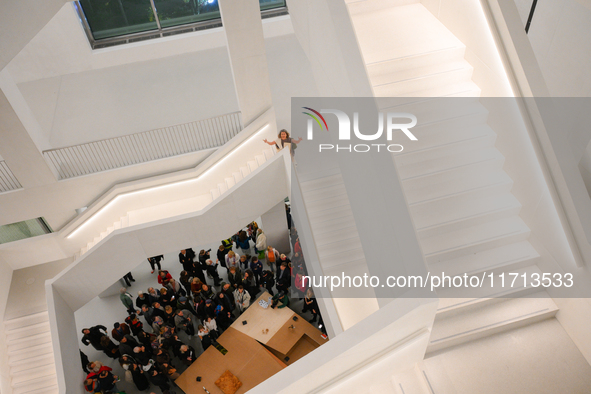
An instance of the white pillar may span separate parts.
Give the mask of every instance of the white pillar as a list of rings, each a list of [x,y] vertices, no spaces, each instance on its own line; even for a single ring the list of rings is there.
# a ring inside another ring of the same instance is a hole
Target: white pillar
[[[29,128],[39,127],[33,115],[17,87],[7,71],[3,70],[0,75],[0,154],[23,188],[30,188],[50,184],[58,181],[44,159],[41,152],[29,133]],[[32,131],[40,134],[39,130]],[[26,120],[28,128],[24,125]]]
[[[291,246],[289,238],[289,231],[287,227],[287,219],[285,211],[285,203],[282,201],[273,207],[272,209],[261,215],[261,221],[260,226],[263,230],[267,238],[267,245],[275,248],[279,253],[288,254],[291,250]]]
[[[268,69],[259,2],[258,0],[219,0],[221,16],[227,40],[227,46],[239,105],[242,113],[243,124],[246,126],[271,107],[272,103]]]

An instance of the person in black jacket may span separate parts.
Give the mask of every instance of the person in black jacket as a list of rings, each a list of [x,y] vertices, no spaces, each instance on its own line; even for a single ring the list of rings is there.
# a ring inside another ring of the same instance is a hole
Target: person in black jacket
[[[157,266],[159,272],[161,269],[161,260],[165,257],[162,255],[157,255],[159,256],[155,256],[148,258],[148,262],[150,263],[152,269],[151,273],[153,274],[155,271],[155,266]]]
[[[166,376],[157,369],[154,365],[147,373],[150,379],[151,383],[159,387],[160,389],[163,393],[170,389],[169,380],[167,376]]]
[[[179,261],[182,265],[184,270],[188,271],[192,271],[192,267],[193,259],[189,258],[187,251],[186,249],[180,251],[179,256]]]
[[[280,292],[282,291],[287,293],[287,291],[291,284],[291,277],[289,268],[288,268],[286,263],[282,262],[284,263],[281,263],[280,268],[277,273],[277,284],[276,286],[278,291]]]
[[[206,260],[207,267],[207,271],[208,275],[212,276],[214,280],[214,286],[219,286],[221,279],[217,271],[217,263],[214,263],[211,259],[207,259],[209,260]]]
[[[106,327],[101,325],[96,326],[82,329],[83,336],[81,340],[84,345],[88,346],[89,342],[97,350],[102,351],[103,349],[101,345],[101,340],[102,336],[107,335]]]
[[[117,380],[117,376],[112,374],[109,370],[104,370],[99,373],[98,378],[99,386],[101,390],[107,393],[118,393],[119,391],[116,385]]]
[[[274,295],[274,293],[272,289],[275,283],[274,276],[272,272],[268,270],[264,270],[262,274],[262,276],[260,286],[266,288],[270,295]]]
[[[223,244],[219,246],[217,253],[217,262],[221,264],[223,267],[227,269],[227,267],[225,261],[225,255],[230,251],[226,249]]]

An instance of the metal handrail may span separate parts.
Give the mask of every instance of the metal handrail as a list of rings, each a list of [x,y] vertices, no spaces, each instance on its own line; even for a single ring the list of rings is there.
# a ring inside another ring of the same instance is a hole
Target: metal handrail
[[[147,131],[118,137],[104,139],[67,147],[52,149],[43,151],[43,155],[48,163],[58,175],[59,180],[76,177],[127,166],[217,147],[222,146],[242,130],[241,112],[234,112],[211,118]]]
[[[0,161],[0,193],[9,192],[7,191],[17,190],[22,188],[22,186],[18,180],[14,175],[4,160]]]

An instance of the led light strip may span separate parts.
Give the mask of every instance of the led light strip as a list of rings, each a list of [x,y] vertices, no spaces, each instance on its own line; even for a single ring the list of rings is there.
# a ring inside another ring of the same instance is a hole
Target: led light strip
[[[268,123],[246,140],[236,147],[226,155],[206,170],[196,178],[189,179],[172,183],[161,185],[139,190],[120,194],[115,197],[111,201],[101,208],[69,234],[66,238],[69,239],[73,237],[95,219],[99,216],[100,213],[107,209],[118,200],[121,198],[146,192],[149,192],[168,187],[181,185],[182,184],[197,181],[206,175],[236,152],[252,139],[269,127]]]

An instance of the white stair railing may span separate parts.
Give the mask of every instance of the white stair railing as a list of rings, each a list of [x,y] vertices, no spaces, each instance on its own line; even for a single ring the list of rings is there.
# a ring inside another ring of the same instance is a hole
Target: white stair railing
[[[51,167],[58,175],[59,180],[75,177],[127,166],[222,146],[242,130],[241,112],[235,112],[211,118],[114,138],[108,139],[67,147],[43,151],[44,156]],[[0,191],[2,191],[2,179],[0,174]]]
[[[22,188],[20,183],[9,168],[5,161],[1,160],[0,163],[0,193],[16,190]]]

